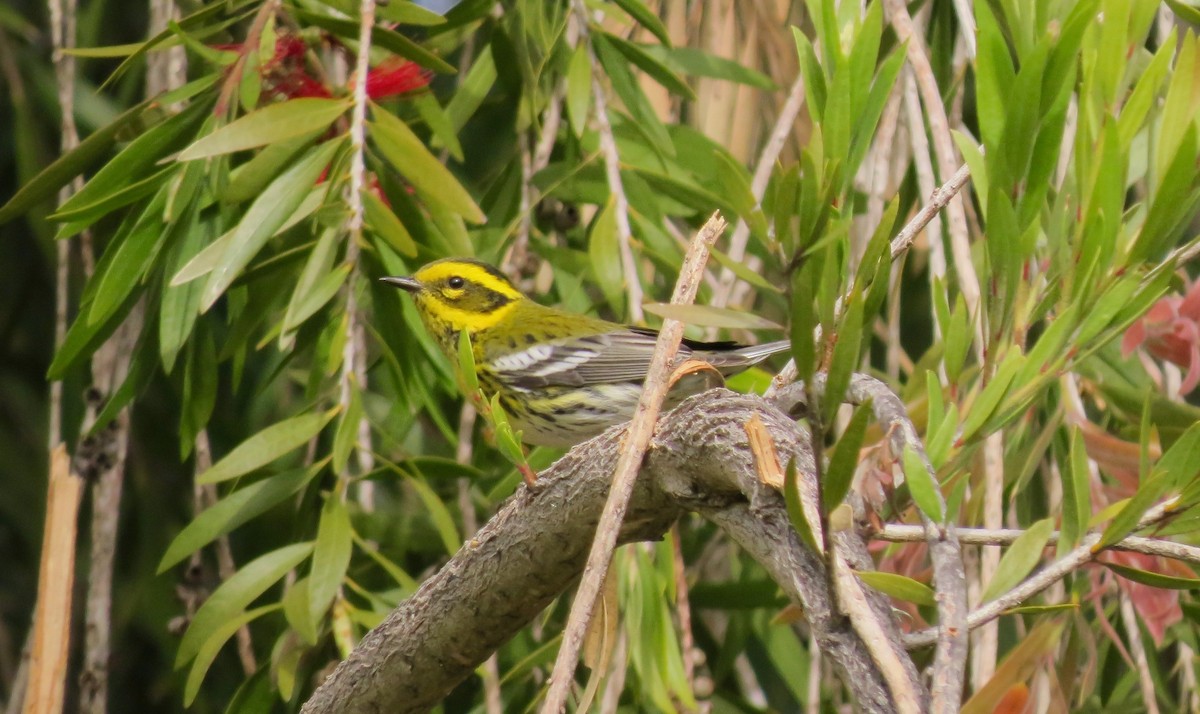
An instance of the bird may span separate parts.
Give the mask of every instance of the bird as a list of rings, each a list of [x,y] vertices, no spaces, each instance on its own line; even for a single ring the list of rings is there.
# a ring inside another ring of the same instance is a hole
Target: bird
[[[465,330],[470,337],[479,386],[487,397],[495,396],[524,443],[536,446],[571,447],[633,417],[659,333],[654,329],[625,325],[540,304],[524,294],[496,267],[471,258],[446,258],[428,263],[410,276],[388,276],[379,280],[410,293],[424,326],[451,362],[458,362],[460,334]],[[790,341],[777,341],[749,347],[733,342],[702,342],[684,338],[680,346],[675,365],[694,359],[709,364],[724,376],[736,373],[790,347]],[[672,408],[685,398],[715,385],[707,369],[681,378],[670,391],[663,410]]]

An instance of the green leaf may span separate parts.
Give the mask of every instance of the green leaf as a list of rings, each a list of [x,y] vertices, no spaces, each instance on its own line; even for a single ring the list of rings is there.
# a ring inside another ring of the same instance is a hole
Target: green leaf
[[[463,381],[465,393],[471,395],[478,394],[479,388],[478,375],[469,331],[463,329],[459,334],[457,350],[458,354],[458,375]]]
[[[642,307],[647,312],[661,317],[674,319],[689,325],[735,329],[768,329],[779,330],[783,327],[772,321],[754,314],[729,308],[721,308],[704,305],[679,305],[667,303],[645,303]]]
[[[322,234],[315,248],[311,251],[292,292],[282,325],[280,340],[281,349],[290,348],[295,329],[330,299],[348,274],[349,265],[344,265],[338,270],[331,270],[341,234],[340,228],[328,228]],[[332,293],[329,288],[330,276],[339,275],[342,281],[332,286]]]
[[[309,596],[309,619],[315,630],[320,623],[340,588],[352,555],[352,529],[349,515],[344,503],[337,493],[329,493],[326,497],[319,522],[308,582]]]
[[[623,56],[670,92],[689,100],[696,100],[696,95],[690,86],[667,66],[638,45],[611,34],[602,33],[605,40],[620,52]]]
[[[338,412],[336,408],[327,412],[303,414],[272,425],[248,438],[221,460],[195,479],[198,484],[217,483],[239,477],[257,469],[301,446],[317,435]]]
[[[0,226],[25,213],[36,205],[53,198],[57,191],[77,176],[86,171],[105,155],[117,137],[126,127],[142,118],[143,111],[150,104],[149,99],[127,110],[102,128],[92,133],[74,149],[60,157],[23,185],[0,209]]]
[[[1191,578],[1168,575],[1134,568],[1114,563],[1101,561],[1104,566],[1125,579],[1159,589],[1186,590],[1195,590],[1200,589],[1200,578]]]
[[[850,490],[854,475],[859,459],[859,454],[869,420],[872,414],[871,401],[857,407],[836,445],[825,474],[822,492],[823,500],[823,507],[827,513],[840,504]]]
[[[459,549],[463,542],[455,524],[454,520],[445,504],[422,478],[405,473],[404,476],[417,493],[423,504],[448,554],[452,555]]]
[[[785,472],[785,485],[784,492],[787,511],[792,525],[803,543],[814,553],[819,554],[823,553],[823,549],[817,541],[811,525],[806,516],[799,490],[799,480],[794,458],[791,459]]]
[[[613,0],[613,2],[647,30],[651,32],[663,45],[670,47],[672,43],[668,32],[661,19],[640,0]]]
[[[99,325],[115,312],[126,300],[150,268],[172,230],[162,230],[161,213],[165,200],[165,192],[161,192],[149,203],[132,229],[117,245],[109,247],[93,278],[97,286],[94,292],[87,319],[89,325]]]
[[[201,302],[201,309],[206,312],[234,281],[265,244],[301,205],[320,176],[341,146],[342,141],[330,141],[316,147],[271,183],[247,210],[232,233],[226,249],[208,276]]]
[[[1155,471],[1150,477],[1143,480],[1132,497],[1127,499],[1102,533],[1101,538],[1092,548],[1092,552],[1096,553],[1114,544],[1133,533],[1145,512],[1159,500],[1171,485],[1171,475],[1162,471]]]
[[[1068,468],[1061,470],[1063,495],[1061,500],[1063,505],[1061,531],[1059,542],[1060,550],[1075,547],[1086,531],[1091,509],[1090,492],[1090,473],[1087,462],[1087,455],[1081,430],[1075,425],[1070,432],[1070,442]]]
[[[194,702],[204,678],[220,650],[233,635],[244,625],[265,614],[280,609],[280,604],[266,605],[247,612],[236,613],[214,624],[214,627],[205,641],[199,645],[195,658],[185,684],[184,698],[184,706],[189,707]]]
[[[1022,581],[1039,564],[1043,552],[1053,531],[1054,519],[1046,518],[1033,524],[1013,542],[1001,559],[996,571],[981,597],[980,602],[990,601],[1010,590]]]
[[[350,107],[349,101],[344,99],[314,98],[299,98],[268,105],[239,118],[231,123],[197,140],[181,152],[178,159],[183,162],[226,154],[308,136],[325,130]]]
[[[497,79],[497,70],[493,57],[491,43],[483,47],[469,69],[464,80],[454,93],[445,110],[456,132],[460,131],[489,94]]]
[[[1193,482],[1200,471],[1200,422],[1187,429],[1160,458],[1155,465],[1152,473],[1160,473],[1167,479],[1170,490],[1178,490]],[[1147,416],[1149,405],[1147,402]]]
[[[386,3],[382,3],[377,6],[376,11],[379,17],[398,24],[430,27],[445,24],[447,19],[440,14],[408,0],[399,1],[393,0]]]
[[[666,157],[674,157],[675,150],[669,134],[632,73],[624,57],[603,34],[592,35],[592,43],[598,59],[608,77],[613,90],[621,100],[627,110],[634,120],[634,126],[646,136],[654,150]]]
[[[889,596],[897,599],[925,606],[932,606],[936,604],[935,593],[930,587],[914,579],[894,573],[879,571],[861,571],[855,570],[855,574],[864,584]]]
[[[417,253],[417,246],[408,230],[387,205],[372,190],[362,192],[365,223],[370,231],[384,240],[399,253],[407,257],[415,257]]]
[[[846,390],[850,382],[851,375],[860,363],[860,349],[864,332],[863,315],[864,300],[861,292],[853,291],[849,297],[840,323],[827,374],[825,397],[822,405],[825,424],[830,424],[845,398]]]
[[[588,241],[588,253],[590,260],[592,273],[610,305],[620,314],[624,301],[625,278],[620,253],[615,201],[611,196],[605,203],[593,222]]]
[[[203,645],[208,642],[223,624],[238,616],[244,608],[260,596],[286,573],[298,565],[312,553],[313,547],[311,541],[287,546],[269,552],[245,564],[231,577],[219,586],[196,612],[178,648],[175,667],[179,669],[198,655]]]
[[[425,202],[439,205],[461,216],[472,223],[481,224],[486,221],[486,217],[469,194],[451,173],[428,149],[403,121],[379,107],[374,107],[373,114],[376,120],[368,124],[375,145],[384,156],[411,184]]]
[[[1025,359],[1018,349],[1013,348],[1005,357],[991,379],[972,403],[964,421],[960,442],[964,443],[974,436],[979,429],[984,426],[995,411],[1001,400],[1009,394],[1014,377],[1024,364]],[[1023,385],[1014,385],[1018,388]]]
[[[938,485],[929,467],[911,445],[906,445],[902,457],[905,479],[912,497],[919,509],[936,524],[944,523],[944,516],[941,496]]]
[[[220,193],[220,200],[224,203],[232,205],[251,200],[257,197],[275,177],[304,150],[309,147],[318,136],[317,131],[310,134],[270,143],[257,153],[248,161],[240,165],[231,172],[229,182]]]
[[[186,558],[192,553],[254,518],[302,489],[326,464],[322,462],[309,468],[287,471],[251,484],[231,493],[197,515],[171,542],[159,563],[156,573],[160,575]]]
[[[458,71],[447,62],[402,34],[379,25],[372,27],[372,44],[417,63],[422,66],[440,73],[454,74]],[[311,24],[357,43],[360,28],[357,20],[342,19],[300,9],[294,7],[292,11],[299,20]]]
[[[340,415],[339,423],[335,434],[332,451],[333,470],[337,474],[345,474],[350,455],[357,443],[358,430],[363,418],[363,408],[361,391],[351,371],[349,387],[350,397],[348,408]]]
[[[729,81],[771,91],[779,88],[770,77],[756,70],[747,67],[735,61],[720,57],[700,49],[691,47],[668,47],[660,45],[638,44],[642,51],[660,62],[675,73],[698,77],[705,77]]]
[[[586,129],[592,94],[592,67],[586,45],[581,43],[573,52],[569,62],[566,77],[566,92],[565,101],[568,119],[575,138],[581,137]]]
[[[417,111],[419,115],[432,132],[431,145],[438,147],[445,147],[451,157],[460,163],[464,161],[463,149],[457,135],[457,131],[448,114],[432,93],[423,93],[412,97],[407,100]]]

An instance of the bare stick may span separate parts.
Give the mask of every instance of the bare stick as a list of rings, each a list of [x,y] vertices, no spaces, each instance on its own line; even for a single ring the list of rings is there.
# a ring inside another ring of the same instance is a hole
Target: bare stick
[[[1111,549],[1164,557],[1200,565],[1200,547],[1158,538],[1138,536],[1129,536],[1111,546]],[[1007,546],[1016,541],[1026,531],[1018,529],[959,528],[957,534],[961,544],[983,546]],[[923,526],[903,524],[885,524],[881,530],[871,534],[872,539],[890,542],[919,542],[925,539]],[[1051,546],[1057,543],[1061,534],[1054,530],[1046,543]]]
[[[633,323],[640,323],[644,320],[643,304],[643,293],[631,244],[632,234],[629,218],[629,205],[620,174],[620,158],[607,108],[607,97],[599,78],[602,70],[591,42],[588,26],[587,8],[583,0],[575,0],[572,4],[581,43],[585,41],[592,70],[592,88],[595,116],[601,152],[604,157],[606,178],[613,203],[617,232],[618,244],[624,275],[630,317]]]
[[[777,160],[790,134],[803,103],[805,85],[802,76],[798,74],[789,91],[788,96],[771,132],[758,157],[751,183],[751,192],[757,204],[761,203]],[[740,217],[730,240],[728,254],[731,260],[738,262],[743,261],[750,233],[750,228],[744,217]],[[711,304],[717,307],[724,307],[728,304],[733,287],[736,282],[736,275],[728,268],[722,268],[719,279],[719,288],[714,292]]]
[[[28,714],[57,714],[62,711],[69,654],[69,643],[75,562],[76,525],[83,484],[82,479],[70,472],[70,461],[64,445],[59,445],[51,454],[49,489],[38,588],[39,595],[33,628],[33,644],[28,688],[24,711]]]
[[[663,323],[649,367],[640,401],[629,428],[582,579],[571,609],[563,639],[551,677],[549,689],[541,711],[545,714],[556,714],[564,710],[583,640],[611,559],[638,472],[668,388],[669,375],[683,332],[683,323],[667,318]],[[690,304],[694,299],[711,246],[727,225],[719,213],[714,213],[696,235],[684,260],[672,299],[672,304]]]
[[[369,70],[372,33],[375,22],[375,0],[360,0],[359,46],[353,78],[353,106],[349,130],[351,147],[350,179],[346,199],[350,214],[347,224],[348,240],[345,259],[352,268],[346,284],[347,337],[343,349],[340,379],[339,401],[344,414],[348,413],[354,388],[366,389],[366,353],[365,336],[355,288],[364,218],[363,191],[367,189],[367,172],[365,164],[366,114],[369,99],[366,86]],[[364,412],[356,427],[356,459],[360,473],[368,473],[373,467],[370,426]],[[365,480],[357,484],[357,500],[366,511],[373,511],[373,484]]]
[[[1104,548],[1096,549],[1103,535],[1099,532],[1094,532],[1085,536],[1077,546],[1065,555],[1028,578],[1006,593],[971,612],[967,617],[967,628],[974,629],[993,621],[1007,610],[1018,605],[1044,590],[1081,566],[1094,560]],[[1169,508],[1176,503],[1173,499],[1159,504],[1147,510],[1134,530],[1140,530],[1157,523],[1169,514]],[[937,634],[936,629],[931,628],[905,636],[905,643],[908,648],[926,646],[933,643]]]
[[[963,187],[970,178],[970,171],[967,165],[963,163],[948,181],[934,191],[925,205],[893,239],[890,245],[891,255],[893,260],[909,250],[915,237],[950,201]]]
[[[1156,693],[1156,685],[1149,669],[1146,649],[1142,639],[1132,602],[1129,597],[1123,590],[1118,593],[1119,609],[1128,640],[1130,652],[1135,661],[1139,684],[1141,689],[1147,714],[1159,714]]]

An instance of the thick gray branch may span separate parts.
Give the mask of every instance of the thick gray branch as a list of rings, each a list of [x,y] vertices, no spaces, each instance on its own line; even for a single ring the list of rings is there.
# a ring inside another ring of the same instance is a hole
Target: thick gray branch
[[[540,476],[535,494],[524,488],[433,577],[368,635],[304,705],[304,713],[419,712],[428,711],[496,649],[528,623],[581,574],[620,448],[623,430],[618,428],[579,446]],[[789,595],[804,608],[813,632],[864,712],[894,712],[888,687],[865,646],[830,602],[823,559],[805,549],[792,530],[781,495],[759,482],[743,425],[756,413],[768,428],[783,463],[795,456],[800,474],[812,473],[806,436],[781,412],[759,398],[714,389],[689,400],[661,420],[635,489],[621,537],[623,541],[658,539],[685,508],[698,511],[721,526],[767,569]],[[915,668],[902,649],[885,599],[873,595],[870,605],[888,629],[890,644],[899,654],[914,688],[924,692]]]

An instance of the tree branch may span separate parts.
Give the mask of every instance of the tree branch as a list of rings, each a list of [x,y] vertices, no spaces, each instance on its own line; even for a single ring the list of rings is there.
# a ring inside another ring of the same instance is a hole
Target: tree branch
[[[626,431],[619,426],[574,449],[539,477],[536,495],[522,487],[506,506],[437,573],[369,635],[320,687],[302,709],[305,714],[428,711],[499,646],[534,618],[581,573]],[[823,653],[834,663],[862,712],[895,712],[888,686],[857,633],[829,601],[823,558],[803,547],[789,520],[781,494],[759,481],[744,426],[753,414],[762,419],[782,460],[794,458],[805,489],[815,489],[807,438],[787,416],[758,397],[714,389],[692,398],[662,418],[638,479],[620,537],[621,542],[659,538],[685,509],[694,509],[723,528],[767,569],[794,601],[801,604]],[[889,641],[918,693],[924,691],[911,660],[902,652],[886,599],[868,590],[868,600],[889,632]]]

